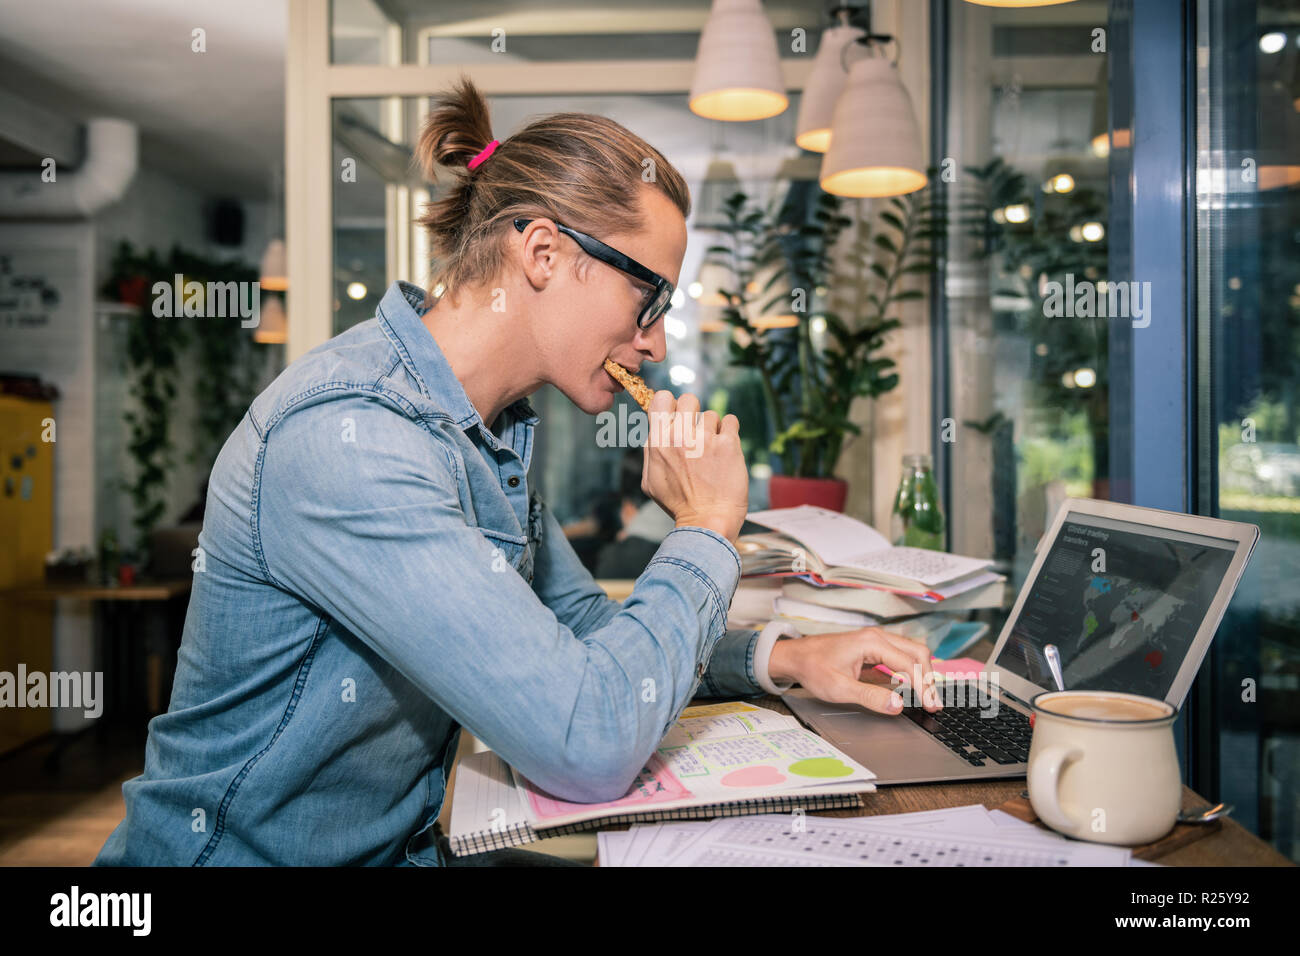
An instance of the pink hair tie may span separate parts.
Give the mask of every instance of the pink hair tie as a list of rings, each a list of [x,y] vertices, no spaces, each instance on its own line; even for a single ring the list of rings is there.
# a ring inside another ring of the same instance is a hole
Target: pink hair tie
[[[468,169],[473,170],[491,156],[500,142],[494,139],[472,159],[468,162]]]

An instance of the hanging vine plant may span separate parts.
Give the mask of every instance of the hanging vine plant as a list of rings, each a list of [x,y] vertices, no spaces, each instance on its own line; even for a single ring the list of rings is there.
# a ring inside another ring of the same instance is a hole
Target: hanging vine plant
[[[137,558],[146,561],[149,537],[164,513],[167,484],[176,464],[176,450],[172,437],[182,372],[197,367],[193,380],[197,412],[186,461],[211,464],[221,444],[241,418],[253,394],[259,362],[251,331],[242,327],[240,316],[184,319],[154,315],[152,290],[158,282],[171,288],[178,274],[183,282],[253,282],[257,272],[237,261],[211,261],[174,247],[165,260],[152,249],[140,254],[126,241],[117,248],[103,293],[138,306],[127,323],[126,354],[130,393],[138,405],[124,414],[128,427],[127,447],[135,464],[134,474],[122,483],[132,502]]]

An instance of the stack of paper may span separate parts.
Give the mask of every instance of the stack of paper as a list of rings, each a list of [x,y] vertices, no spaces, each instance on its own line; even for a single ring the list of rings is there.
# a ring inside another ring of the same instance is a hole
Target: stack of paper
[[[947,809],[901,814],[843,818],[785,813],[680,823],[637,825],[626,831],[597,834],[600,866],[953,866],[980,867],[1017,866],[1156,866],[1133,857],[1129,849],[1071,840],[979,804]]]

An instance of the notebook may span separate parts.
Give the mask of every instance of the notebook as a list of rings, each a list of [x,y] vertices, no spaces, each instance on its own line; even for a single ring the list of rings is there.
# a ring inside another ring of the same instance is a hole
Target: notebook
[[[1005,577],[989,572],[972,576],[962,583],[972,583],[971,587],[958,593],[943,597],[943,589],[935,589],[927,598],[864,586],[829,586],[794,577],[785,578],[780,595],[792,601],[818,605],[824,608],[843,610],[887,621],[938,611],[953,612],[987,608],[1001,608],[1005,598]]]
[[[803,577],[815,583],[881,588],[938,601],[961,593],[972,580],[984,585],[990,561],[919,548],[893,546],[872,527],[847,515],[810,505],[793,508],[775,509],[750,513],[737,544],[744,576],[775,575]]]
[[[764,813],[860,807],[862,793],[874,791],[873,773],[803,727],[794,718],[741,701],[685,708],[624,797],[607,803],[581,804],[560,800],[535,787],[489,750],[463,758],[457,770],[448,839],[454,853],[460,856],[521,845],[547,837],[587,831],[618,823],[709,818]]]

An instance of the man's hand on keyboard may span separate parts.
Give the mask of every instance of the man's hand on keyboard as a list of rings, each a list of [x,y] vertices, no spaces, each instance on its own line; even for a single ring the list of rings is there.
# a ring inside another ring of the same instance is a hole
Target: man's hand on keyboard
[[[903,697],[888,687],[864,682],[861,678],[878,664],[884,664],[920,691],[925,709],[932,712],[942,707],[930,662],[931,656],[926,645],[890,633],[878,626],[843,632],[805,636],[799,639],[779,640],[774,644],[769,663],[769,674],[774,681],[794,680],[820,699],[834,703],[853,703],[881,713],[899,714],[903,706]]]

